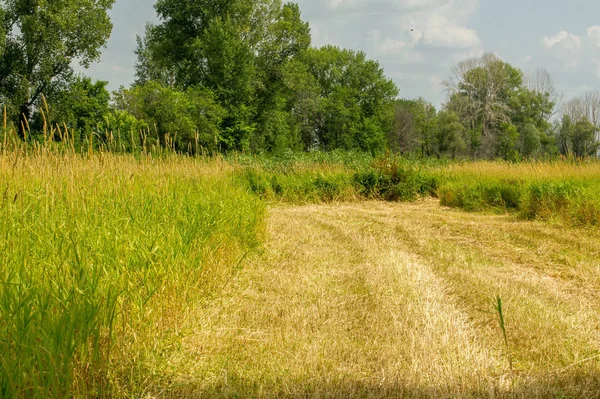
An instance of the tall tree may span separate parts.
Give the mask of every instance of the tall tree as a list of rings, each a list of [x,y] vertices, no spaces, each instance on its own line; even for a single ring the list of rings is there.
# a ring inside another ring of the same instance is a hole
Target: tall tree
[[[307,87],[302,87],[302,83],[311,85],[313,83],[307,75],[308,72],[301,61],[304,57],[311,43],[310,29],[308,23],[302,21],[300,10],[297,4],[287,3],[282,8],[276,19],[267,27],[265,40],[261,41],[256,60],[257,68],[256,108],[257,129],[253,140],[255,148],[261,148],[271,152],[286,148],[302,149],[303,145],[302,140],[302,129],[294,115],[294,109],[298,108],[300,98],[296,95],[298,90],[306,92]]]
[[[280,75],[280,66],[310,44],[308,26],[301,21],[298,7],[291,4],[283,6],[280,0],[160,0],[154,5],[162,23],[156,25],[148,25],[145,39],[139,39],[137,71],[138,83],[155,80],[163,84],[183,90],[193,86],[201,86],[211,90],[216,96],[219,103],[228,111],[222,122],[222,143],[226,150],[248,149],[257,129],[257,115],[262,128],[278,126],[281,121],[276,110],[269,115],[264,110],[273,110],[272,106],[284,107],[285,101],[278,98],[279,89],[275,90],[270,101],[262,95],[263,105],[256,100],[258,90],[261,94],[272,93],[269,89],[278,86],[270,84]]]
[[[32,106],[40,99],[41,94],[66,85],[73,77],[72,63],[76,61],[85,67],[99,58],[101,49],[109,38],[113,26],[106,11],[111,8],[115,0],[81,0],[59,1],[25,0],[1,0],[0,5],[0,68],[0,101],[8,106],[12,114],[23,114],[28,117]]]
[[[310,48],[310,30],[308,24],[302,21],[299,7],[292,3],[283,4],[278,0],[159,0],[155,6],[161,21],[158,25],[148,25],[145,39],[139,39],[137,71],[138,85],[153,80],[172,88],[183,91],[195,86],[209,89],[226,112],[220,127],[223,150],[277,151],[282,149],[347,148],[375,151],[384,148],[386,135],[391,127],[393,112],[393,102],[398,92],[394,84],[384,76],[379,63],[366,59],[365,54],[329,46],[321,49]]]
[[[388,137],[388,144],[391,150],[402,154],[413,153],[419,144],[420,134],[417,130],[415,118],[413,110],[416,104],[416,100],[400,99],[394,103],[394,118],[392,128],[389,132]]]
[[[363,52],[356,52],[332,46],[326,46],[319,49],[310,49],[307,55],[308,67],[320,87],[320,108],[317,116],[318,122],[317,128],[320,145],[325,149],[359,149],[367,151],[378,151],[385,148],[387,136],[393,125],[394,102],[398,93],[396,85],[384,75],[382,68],[376,61],[368,60]]]
[[[600,145],[596,137],[598,128],[586,118],[581,118],[575,121],[568,115],[564,115],[558,133],[559,152],[563,155],[581,157],[593,156],[597,155],[598,149]]]
[[[435,154],[439,159],[443,156],[449,156],[453,159],[465,151],[466,145],[464,138],[465,134],[465,128],[460,122],[458,115],[451,111],[444,110],[438,113],[436,122],[437,122],[434,139],[434,148]]]
[[[512,98],[523,85],[523,75],[521,71],[504,62],[493,54],[487,54],[482,57],[461,62],[454,70],[452,77],[445,83],[451,95],[461,98],[453,100],[462,102],[466,105],[464,109],[465,113],[460,116],[464,124],[469,127],[474,134],[478,133],[480,137],[471,141],[477,143],[481,146],[480,151],[487,156],[493,156],[496,152],[499,136],[505,130],[504,125],[510,122],[510,103]]]

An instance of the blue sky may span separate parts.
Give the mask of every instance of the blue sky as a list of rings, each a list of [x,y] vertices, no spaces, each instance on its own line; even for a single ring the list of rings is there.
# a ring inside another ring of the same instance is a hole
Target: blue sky
[[[453,66],[460,60],[493,51],[501,58],[526,72],[542,67],[551,73],[557,87],[568,99],[586,91],[600,89],[600,0],[298,0],[304,17],[311,25],[314,45],[332,44],[363,51],[381,63],[387,75],[394,80],[400,89],[402,97],[423,97],[436,104],[441,104],[445,97],[442,81],[448,77]],[[135,36],[143,33],[146,22],[156,20],[152,0],[117,0],[111,12],[114,29],[100,62],[83,72],[95,78],[109,81],[111,91],[134,80]]]

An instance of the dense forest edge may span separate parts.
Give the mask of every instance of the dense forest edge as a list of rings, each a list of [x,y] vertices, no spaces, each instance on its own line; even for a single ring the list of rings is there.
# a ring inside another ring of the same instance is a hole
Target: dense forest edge
[[[565,157],[597,157],[600,120],[600,92],[591,92],[565,102],[546,70],[525,73],[491,54],[460,62],[446,79],[447,99],[438,111],[427,99],[401,99],[401,90],[388,78],[377,61],[368,59],[363,52],[328,46],[316,48],[311,45],[311,31],[297,4],[275,0],[195,1],[158,0],[155,7],[160,22],[148,25],[144,37],[138,37],[135,83],[109,94],[106,83],[73,73],[74,62],[86,67],[98,59],[112,29],[108,12],[115,0],[87,0],[77,4],[43,5],[12,0],[0,3],[0,17],[3,22],[0,32],[0,103],[5,109],[4,141],[11,131],[30,143],[71,137],[77,149],[106,147],[124,152],[163,147],[185,154],[228,154],[235,152],[259,154],[342,150],[381,154],[387,151],[408,156],[460,159],[501,159],[511,161]]]

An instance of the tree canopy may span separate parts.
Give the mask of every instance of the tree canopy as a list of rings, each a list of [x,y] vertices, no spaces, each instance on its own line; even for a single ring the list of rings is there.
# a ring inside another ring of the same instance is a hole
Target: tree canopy
[[[559,156],[589,157],[599,154],[600,94],[592,91],[564,104],[547,71],[540,69],[527,74],[491,53],[459,62],[445,83],[449,95],[443,105],[437,107],[423,99],[399,99],[399,88],[385,74],[381,65],[363,52],[331,46],[312,47],[310,27],[297,4],[273,0],[158,0],[154,6],[160,21],[147,25],[144,37],[137,37],[136,79],[130,88],[123,87],[111,95],[106,91],[107,82],[96,82],[73,73],[74,62],[86,66],[97,60],[113,28],[107,13],[115,0],[80,0],[53,2],[45,0],[0,0],[0,99],[21,133],[30,128],[34,134],[56,125],[83,141],[103,143],[125,136],[119,148],[132,151],[139,146],[168,146],[183,153],[244,151],[277,153],[283,151],[346,150],[376,153],[389,150],[409,156],[516,160]],[[41,94],[47,97],[51,112],[41,106]]]
[[[86,67],[99,58],[101,49],[106,43],[113,28],[107,10],[111,8],[115,0],[81,0],[59,1],[25,0],[1,0],[0,8],[0,100],[7,108],[9,114],[14,115],[25,112],[28,116],[30,107],[38,102],[43,92],[49,97],[56,93],[65,91],[74,78],[72,64],[76,62]]]

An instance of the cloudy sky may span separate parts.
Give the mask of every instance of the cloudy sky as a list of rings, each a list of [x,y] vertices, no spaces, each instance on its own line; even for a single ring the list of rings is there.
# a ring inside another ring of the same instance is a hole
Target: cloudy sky
[[[543,67],[551,73],[559,90],[568,98],[589,90],[600,88],[600,0],[297,0],[305,18],[311,25],[314,45],[332,44],[366,52],[369,57],[380,61],[388,76],[394,80],[400,89],[402,98],[424,97],[435,104],[443,103],[445,97],[442,81],[448,76],[453,66],[460,60],[488,52],[495,52],[503,59],[527,72]],[[113,33],[100,62],[85,72],[95,78],[109,81],[111,90],[133,82],[135,55],[135,35],[143,34],[146,21],[156,21],[152,0],[117,0],[111,13],[114,25]]]

